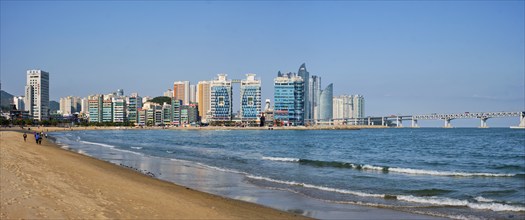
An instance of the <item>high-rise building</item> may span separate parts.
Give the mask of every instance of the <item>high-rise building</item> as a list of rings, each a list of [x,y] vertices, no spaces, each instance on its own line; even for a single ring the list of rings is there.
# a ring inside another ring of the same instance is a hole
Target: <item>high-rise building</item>
[[[103,95],[90,95],[92,96],[88,96],[88,106],[89,118],[89,122],[102,122],[102,113],[103,99]]]
[[[113,114],[112,119],[113,117],[113,122],[119,122],[121,123],[127,121],[126,117],[127,115],[126,107],[127,107],[125,98],[121,96],[122,97],[113,97],[112,100],[112,112]]]
[[[309,72],[306,70],[305,63],[303,63],[300,67],[298,72],[298,76],[300,76],[303,80],[303,93],[304,104],[303,109],[304,119],[302,120],[309,120],[313,119],[312,114],[311,101],[312,103],[311,97],[312,99],[310,92],[310,84],[309,80],[310,80]]]
[[[171,103],[164,103],[162,106],[162,120],[164,125],[171,125],[172,123],[172,117],[173,119],[172,112]]]
[[[25,97],[23,96],[14,96],[13,98],[13,102],[17,110],[22,111],[26,110],[25,109]]]
[[[25,91],[25,107],[33,119],[41,121],[42,120],[47,120],[49,117],[49,73],[41,70],[28,70]]]
[[[210,103],[211,119],[215,121],[230,121],[232,118],[232,81],[227,79],[227,74],[218,74],[218,78],[212,81],[210,87],[211,94],[210,99]]]
[[[210,110],[210,98],[211,94],[210,87],[211,84],[210,81],[199,81],[198,84],[198,89],[197,94],[198,98],[197,103],[198,101],[198,107],[199,117],[201,118],[201,122],[207,123],[207,115]]]
[[[172,124],[178,126],[181,124],[181,114],[182,100],[177,100],[179,99],[172,98],[171,107],[172,117]]]
[[[312,119],[316,120],[319,119],[319,101],[321,93],[321,77],[314,75],[312,75],[310,79],[310,91],[311,107],[312,115]]]
[[[353,118],[361,118],[365,117],[365,101],[363,96],[361,95],[353,95],[353,109],[352,107],[353,113]]]
[[[142,98],[136,93],[132,93],[130,97],[127,97],[127,102],[126,100],[127,106],[127,120],[132,123],[137,123],[139,122],[138,117],[139,116],[138,113],[139,111],[142,107]]]
[[[176,81],[175,83],[174,81],[173,98],[177,99],[182,100],[185,105],[189,104],[190,100],[190,86],[189,81]]]
[[[60,98],[60,113],[64,116],[70,116],[74,114],[77,114],[81,112],[82,99],[80,97],[76,97],[69,96],[65,97]]]
[[[255,78],[256,74],[246,74],[246,79],[241,81],[241,86],[240,88],[241,92],[240,96],[241,100],[240,117],[242,121],[253,121],[257,120],[261,112],[261,81],[256,79]]]
[[[352,97],[354,96],[346,95],[343,95],[339,96],[333,97],[333,118],[336,119],[343,119],[352,118],[352,108],[353,102]]]
[[[181,108],[181,114],[180,112],[181,118],[181,124],[184,125],[188,125],[194,123],[196,123],[198,120],[198,108],[197,104],[192,104],[188,105],[183,105]]]
[[[80,100],[81,106],[80,113],[83,115],[89,114],[89,112],[88,99],[86,98],[81,98],[81,102]]]
[[[278,77],[274,79],[274,118],[279,121],[293,125],[303,125],[304,121],[304,82],[303,78],[293,73],[283,74],[279,71]]]
[[[102,122],[113,122],[113,101],[112,103],[113,96],[112,94],[108,94],[108,95],[103,96],[102,107]]]
[[[333,112],[333,84],[329,84],[325,89],[321,91],[321,93],[319,101],[319,119],[317,120],[324,121],[330,121],[333,117],[332,118]]]
[[[124,90],[122,89],[117,89],[116,96],[120,97],[124,96]]]
[[[189,90],[189,92],[190,96],[189,94],[190,103],[196,103],[197,101],[197,86],[195,85],[190,85]]]

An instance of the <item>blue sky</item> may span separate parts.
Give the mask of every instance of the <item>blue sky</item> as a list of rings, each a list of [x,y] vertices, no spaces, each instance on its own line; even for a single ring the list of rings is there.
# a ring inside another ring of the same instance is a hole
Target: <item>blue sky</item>
[[[188,80],[194,85],[200,80],[210,80],[220,73],[227,73],[230,78],[243,78],[245,73],[255,73],[263,80],[263,98],[273,98],[273,79],[278,71],[295,72],[304,61],[309,72],[322,77],[323,87],[334,82],[334,95],[349,94],[363,94],[366,99],[366,115],[379,115],[430,113],[439,112],[516,111],[525,110],[525,1],[439,1],[431,2],[391,1],[305,2],[301,1],[221,2],[190,2],[144,1],[120,2],[1,1],[0,25],[0,73],[2,89],[15,95],[22,95],[26,70],[36,68],[48,71],[51,75],[51,99],[56,100],[66,95],[83,96],[98,93],[108,93],[122,87],[126,94],[137,92],[144,96],[157,96],[172,86],[173,81]],[[517,119],[489,121],[489,125],[515,124]]]

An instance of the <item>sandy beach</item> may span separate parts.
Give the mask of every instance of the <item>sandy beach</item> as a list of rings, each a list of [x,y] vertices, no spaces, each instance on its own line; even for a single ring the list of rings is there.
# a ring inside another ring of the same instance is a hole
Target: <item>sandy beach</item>
[[[43,141],[41,146],[36,144],[31,134],[27,137],[27,142],[23,142],[22,133],[11,131],[0,131],[0,159],[1,163],[0,172],[0,219],[78,218],[85,219],[99,219],[114,218],[127,219],[131,218],[140,219],[292,219],[305,219],[306,217],[265,207],[260,205],[221,197],[197,191],[171,183],[146,176],[132,170],[62,149],[47,140]]]

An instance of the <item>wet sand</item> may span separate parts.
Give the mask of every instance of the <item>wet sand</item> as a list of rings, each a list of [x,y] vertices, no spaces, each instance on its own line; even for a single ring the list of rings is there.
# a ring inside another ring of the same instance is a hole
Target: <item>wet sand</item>
[[[307,219],[303,216],[273,209],[256,204],[226,198],[197,191],[147,176],[123,167],[62,149],[44,139],[41,146],[35,143],[33,135],[29,133],[27,142],[23,142],[22,133],[4,130],[0,132],[0,219],[70,218],[93,219],[118,218],[123,219],[233,219]]]

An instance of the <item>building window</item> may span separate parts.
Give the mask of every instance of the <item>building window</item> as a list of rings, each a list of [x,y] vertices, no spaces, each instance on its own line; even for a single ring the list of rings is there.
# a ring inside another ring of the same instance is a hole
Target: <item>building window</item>
[[[218,101],[219,99],[218,104],[220,106],[224,106],[225,102],[224,100],[224,96],[219,96],[219,97]]]

